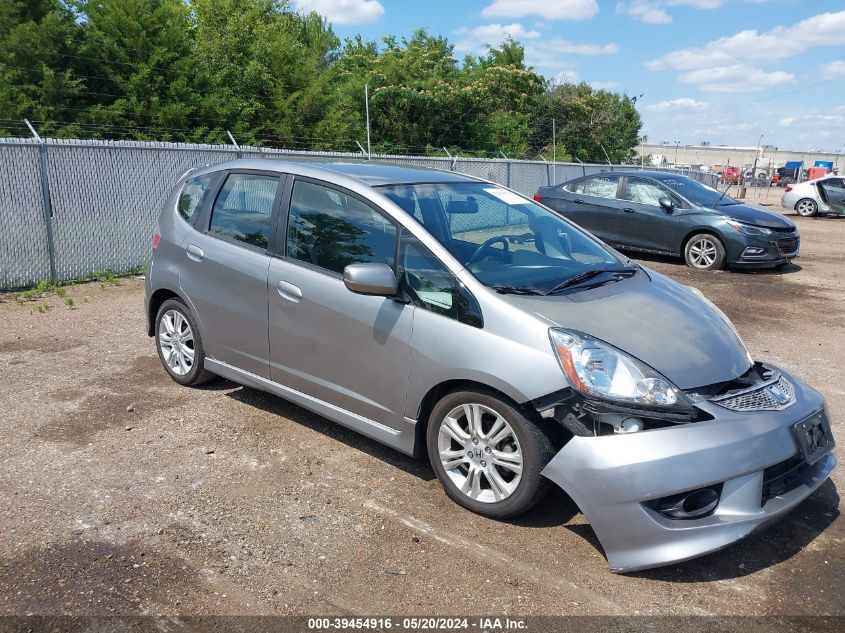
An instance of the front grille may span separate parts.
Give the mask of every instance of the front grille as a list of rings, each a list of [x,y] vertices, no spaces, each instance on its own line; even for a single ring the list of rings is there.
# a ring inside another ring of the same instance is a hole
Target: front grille
[[[775,240],[775,244],[781,254],[786,255],[791,254],[798,250],[799,244],[799,237],[790,237],[788,238],[783,238]]]
[[[795,404],[795,395],[794,386],[779,374],[777,374],[765,382],[746,389],[730,392],[724,395],[711,399],[711,402],[728,409],[741,412],[772,410],[776,411],[785,409]]]
[[[771,499],[784,494],[795,488],[810,465],[799,453],[798,454],[786,460],[765,469],[763,475],[761,506]]]

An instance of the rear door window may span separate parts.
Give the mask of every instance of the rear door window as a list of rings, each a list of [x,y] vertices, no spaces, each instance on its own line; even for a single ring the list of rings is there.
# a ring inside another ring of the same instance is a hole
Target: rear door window
[[[595,197],[615,200],[619,182],[619,176],[604,175],[587,178],[584,182],[584,194]]]
[[[280,178],[274,176],[239,173],[231,173],[227,178],[215,201],[208,232],[255,247],[267,249],[271,232],[271,220]]]

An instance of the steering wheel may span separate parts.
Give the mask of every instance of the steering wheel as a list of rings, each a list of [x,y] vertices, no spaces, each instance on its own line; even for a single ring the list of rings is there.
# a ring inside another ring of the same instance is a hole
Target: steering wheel
[[[465,265],[467,267],[481,260],[486,251],[495,243],[503,243],[503,250],[501,254],[501,258],[503,263],[509,251],[509,240],[504,236],[495,236],[483,242],[474,252]]]

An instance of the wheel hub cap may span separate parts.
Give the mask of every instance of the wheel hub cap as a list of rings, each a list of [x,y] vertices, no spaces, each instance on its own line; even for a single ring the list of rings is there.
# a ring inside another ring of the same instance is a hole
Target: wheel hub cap
[[[439,457],[447,475],[462,493],[477,501],[488,503],[501,502],[515,492],[520,482],[523,468],[523,458],[520,445],[512,428],[505,418],[491,408],[478,404],[466,404],[455,408],[441,421],[438,442]]]
[[[162,356],[166,365],[171,372],[180,376],[188,374],[193,367],[195,354],[193,333],[189,323],[182,313],[177,310],[169,310],[162,317],[159,328],[158,341]]]
[[[715,245],[710,239],[702,238],[694,241],[690,247],[690,258],[694,266],[701,268],[711,267],[716,260],[717,254],[717,250]]]

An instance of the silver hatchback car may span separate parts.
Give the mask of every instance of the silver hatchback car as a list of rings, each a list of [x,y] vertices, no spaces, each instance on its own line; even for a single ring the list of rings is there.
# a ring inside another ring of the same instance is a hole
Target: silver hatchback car
[[[188,172],[178,183],[158,218],[146,281],[146,319],[165,369],[179,384],[196,385],[216,375],[278,395],[405,453],[427,456],[446,493],[461,506],[491,517],[510,517],[533,507],[553,483],[564,489],[590,521],[613,571],[624,572],[667,564],[717,550],[782,517],[822,484],[834,467],[833,440],[823,397],[796,377],[769,364],[754,361],[726,316],[699,292],[634,263],[542,205],[498,185],[455,173],[381,165],[240,160]]]

